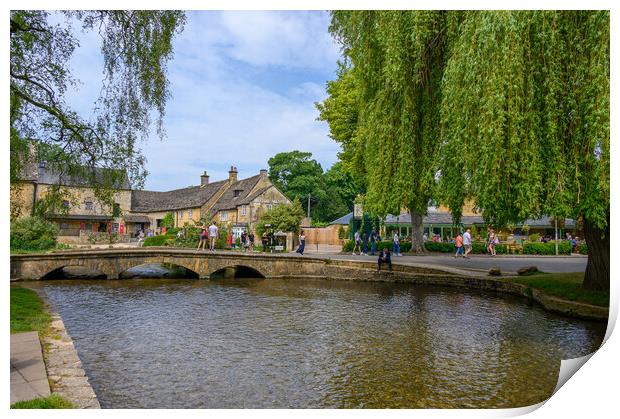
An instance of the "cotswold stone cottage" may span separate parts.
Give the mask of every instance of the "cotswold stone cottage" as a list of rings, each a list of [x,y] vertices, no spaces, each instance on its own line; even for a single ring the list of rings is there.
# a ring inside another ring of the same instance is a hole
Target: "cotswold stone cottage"
[[[200,185],[162,192],[158,191],[131,190],[127,181],[118,182],[114,198],[115,203],[113,209],[105,208],[97,202],[92,190],[83,180],[69,177],[65,178],[46,169],[44,163],[29,168],[22,178],[21,182],[12,189],[11,202],[21,209],[18,217],[28,216],[33,212],[36,202],[45,196],[53,185],[61,185],[71,198],[64,202],[66,209],[62,214],[48,214],[47,218],[59,224],[60,230],[59,240],[63,242],[84,242],[95,233],[117,233],[123,236],[135,235],[140,231],[158,231],[166,214],[172,213],[175,227],[181,227],[186,224],[192,225],[202,219],[209,221],[213,220],[238,232],[244,229],[252,230],[262,214],[276,205],[291,204],[290,200],[271,183],[265,170],[261,170],[259,174],[245,179],[237,180],[237,167],[231,166],[228,179],[210,183],[206,170],[200,177]]]

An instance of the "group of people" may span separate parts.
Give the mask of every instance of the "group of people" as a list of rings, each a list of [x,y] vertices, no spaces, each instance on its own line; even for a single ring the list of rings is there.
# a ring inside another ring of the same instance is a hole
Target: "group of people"
[[[459,233],[455,239],[456,253],[454,256],[456,259],[459,255],[465,258],[470,258],[468,256],[472,249],[472,243],[471,230],[467,229],[463,235]]]
[[[354,237],[355,243],[352,254],[356,255],[356,249],[360,256],[361,255],[368,255],[373,256],[375,255],[377,243],[381,241],[381,238],[377,232],[373,229],[368,237],[365,231],[361,236],[358,230],[355,232]],[[393,238],[394,249],[394,253],[402,257],[400,250],[400,240],[398,232],[395,232]],[[369,250],[369,244],[370,246],[370,253]]]
[[[201,229],[200,238],[197,250],[197,253],[201,248],[206,251],[207,239],[209,242],[209,251],[215,251],[215,245],[217,240],[218,234],[218,228],[213,221],[210,226],[203,225]]]
[[[239,236],[240,246],[243,251],[254,251],[254,246],[255,238],[254,233],[250,231],[249,233],[244,230]],[[234,238],[232,232],[229,232],[227,238],[227,248],[234,248]]]

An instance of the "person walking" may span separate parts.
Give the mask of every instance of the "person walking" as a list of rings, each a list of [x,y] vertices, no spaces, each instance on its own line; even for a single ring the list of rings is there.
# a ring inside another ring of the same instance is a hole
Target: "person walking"
[[[489,229],[488,239],[488,243],[487,248],[491,255],[492,256],[496,256],[495,246],[496,244],[496,235],[493,229]]]
[[[226,244],[227,244],[227,248],[232,250],[233,248],[233,235],[231,231],[229,231],[227,235]]]
[[[215,251],[215,246],[218,235],[218,227],[214,224],[216,223],[212,222],[208,229],[208,233],[210,242],[210,249],[211,251]]]
[[[250,252],[254,252],[254,243],[255,237],[253,232],[251,231],[250,230],[249,239],[249,244]]]
[[[464,257],[463,240],[463,238],[459,232],[455,239],[456,253],[454,256],[456,258],[460,255]]]
[[[361,245],[361,241],[359,231],[356,231],[354,235],[354,239],[355,243],[352,255],[353,255],[357,254],[356,253],[355,254],[356,248],[360,255],[362,254]]]
[[[465,252],[463,257],[469,259],[469,256],[468,256],[472,249],[472,245],[471,230],[467,229],[463,236],[463,244],[465,251]]]
[[[362,236],[363,252],[364,255],[367,255],[368,251],[368,238],[366,233],[364,232]]]
[[[207,240],[207,228],[204,224],[201,228],[200,237],[198,247],[196,251],[200,251],[201,246],[203,250],[206,250]]]
[[[377,234],[374,229],[371,231],[370,238],[370,242],[371,248],[370,255],[373,256],[375,255],[376,243],[377,238]]]
[[[394,245],[393,246],[394,254],[400,256],[402,256],[400,249],[399,238],[398,231],[396,231],[393,238]]]
[[[247,241],[248,241],[247,234],[244,229],[241,235],[241,238],[240,243],[241,247],[244,252],[246,251],[248,246]]]
[[[305,234],[303,230],[302,230],[299,237],[300,244],[296,252],[297,253],[301,254],[302,256],[305,249]]]
[[[378,262],[378,271],[382,270],[381,269],[381,265],[385,263],[386,264],[388,265],[390,271],[392,271],[392,269],[391,256],[388,248],[383,248],[379,255]]]

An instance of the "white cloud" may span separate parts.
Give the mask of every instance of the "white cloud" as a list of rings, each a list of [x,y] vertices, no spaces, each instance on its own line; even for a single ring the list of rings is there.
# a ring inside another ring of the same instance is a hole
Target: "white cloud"
[[[327,31],[329,16],[323,12],[201,12],[188,12],[188,20],[184,32],[175,39],[175,58],[168,65],[173,97],[168,103],[165,124],[168,136],[163,142],[154,136],[143,145],[149,173],[146,183],[146,189],[165,190],[198,184],[201,171],[207,170],[212,181],[227,178],[230,165],[238,166],[240,178],[250,176],[267,167],[267,160],[278,152],[297,150],[310,151],[325,169],[335,161],[339,146],[329,138],[327,123],[316,121],[317,113],[313,103],[325,98],[324,82],[334,77],[338,52]],[[90,110],[93,95],[97,96],[101,83],[101,68],[93,65],[99,52],[98,40],[89,35],[82,40],[83,44],[72,63],[85,86],[79,93],[70,95],[71,101],[77,108]]]

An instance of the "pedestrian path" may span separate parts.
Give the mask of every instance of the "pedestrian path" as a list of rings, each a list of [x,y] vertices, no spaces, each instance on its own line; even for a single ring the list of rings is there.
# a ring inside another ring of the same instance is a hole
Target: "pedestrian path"
[[[36,398],[49,396],[51,394],[43,359],[41,346],[37,332],[24,332],[11,335],[10,348],[10,402],[11,404],[21,401],[31,400]]]

